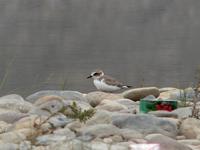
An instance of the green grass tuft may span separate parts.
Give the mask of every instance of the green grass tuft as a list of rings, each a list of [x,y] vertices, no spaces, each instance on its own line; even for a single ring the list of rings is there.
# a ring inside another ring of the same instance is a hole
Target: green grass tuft
[[[77,106],[76,102],[73,102],[72,104],[67,107],[71,110],[69,111],[68,112],[66,108],[64,108],[60,111],[68,117],[75,119],[79,119],[80,122],[84,122],[84,123],[89,119],[95,114],[95,110],[93,109],[83,110],[79,107]]]

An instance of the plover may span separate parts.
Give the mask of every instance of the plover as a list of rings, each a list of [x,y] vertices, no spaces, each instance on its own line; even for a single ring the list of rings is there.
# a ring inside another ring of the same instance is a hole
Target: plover
[[[95,70],[95,71],[91,73],[91,75],[86,78],[93,78],[93,82],[97,89],[103,91],[108,92],[112,92],[122,89],[126,89],[131,87],[132,86],[125,85],[115,79],[114,78],[107,75],[104,75],[104,72],[101,70]]]

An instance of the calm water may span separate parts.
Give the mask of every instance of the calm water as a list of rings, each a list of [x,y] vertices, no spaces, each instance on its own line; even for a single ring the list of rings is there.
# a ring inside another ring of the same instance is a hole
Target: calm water
[[[58,0],[0,0],[0,65],[1,91],[0,95],[11,93],[18,93],[24,96],[39,90],[50,89],[55,89],[78,90],[82,92],[86,92],[94,90],[91,80],[87,80],[86,77],[93,69],[102,68],[107,74],[112,75],[118,79],[136,87],[143,85],[148,86],[174,86],[183,87],[191,85],[194,81],[194,71],[200,64],[200,41],[200,1],[194,0],[134,0]]]

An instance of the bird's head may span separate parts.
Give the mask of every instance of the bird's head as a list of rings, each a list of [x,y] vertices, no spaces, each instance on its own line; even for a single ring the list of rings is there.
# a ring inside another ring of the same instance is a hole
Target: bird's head
[[[104,72],[102,70],[98,69],[94,71],[90,74],[91,75],[87,77],[88,79],[91,78],[96,79],[104,75]]]

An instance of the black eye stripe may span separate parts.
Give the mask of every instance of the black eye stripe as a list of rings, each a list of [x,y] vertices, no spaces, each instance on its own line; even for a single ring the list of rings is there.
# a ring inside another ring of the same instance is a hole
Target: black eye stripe
[[[100,75],[100,73],[95,73],[92,75],[96,76]]]

